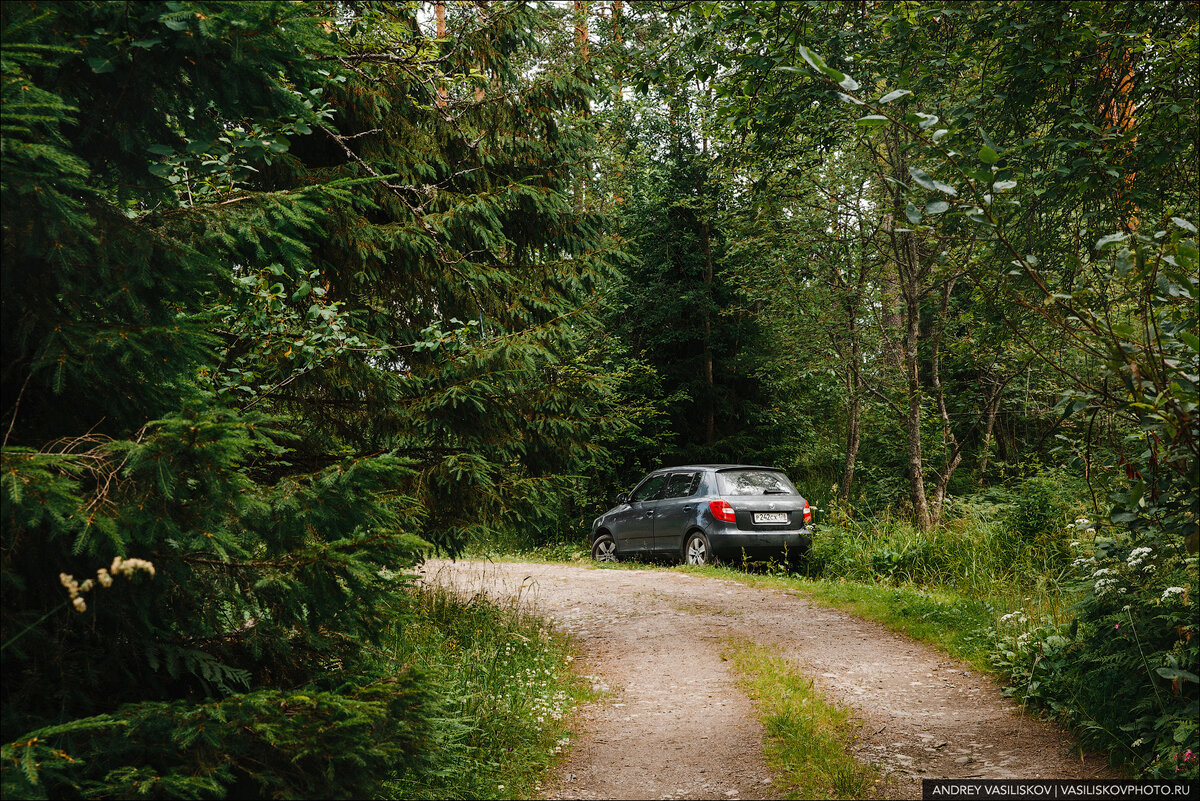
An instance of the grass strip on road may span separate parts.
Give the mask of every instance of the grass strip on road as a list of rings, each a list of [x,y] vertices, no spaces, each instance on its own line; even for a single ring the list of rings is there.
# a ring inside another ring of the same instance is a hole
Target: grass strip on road
[[[739,686],[754,701],[755,711],[765,728],[764,752],[768,764],[788,799],[854,799],[878,797],[882,779],[878,771],[857,761],[850,752],[861,724],[850,711],[831,705],[809,679],[797,672],[794,666],[770,649],[750,641],[731,640],[721,655],[731,665]]]

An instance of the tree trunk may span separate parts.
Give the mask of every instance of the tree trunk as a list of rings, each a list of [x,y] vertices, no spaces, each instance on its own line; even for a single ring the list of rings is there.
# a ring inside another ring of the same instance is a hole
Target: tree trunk
[[[948,313],[948,308],[956,278],[951,278],[944,283],[938,321],[931,333],[932,344],[931,379],[936,395],[938,409],[942,422],[943,442],[946,454],[942,467],[937,473],[934,492],[934,499],[931,512],[931,519],[934,524],[941,522],[948,485],[954,473],[962,461],[962,452],[961,445],[954,432],[946,404],[945,391],[940,375],[940,346],[944,336],[944,322]]]
[[[851,395],[848,413],[845,460],[838,495],[838,500],[844,504],[849,502],[854,475],[857,453],[860,443],[861,377],[856,370],[850,389]]]
[[[707,309],[704,315],[704,369],[707,388],[705,404],[705,443],[711,446],[715,440],[715,391],[713,361],[713,354],[711,346],[711,319]],[[711,300],[713,275],[713,263],[711,249],[711,235],[709,221],[703,223],[703,238],[705,257],[705,268],[704,281],[706,297]]]
[[[922,390],[919,373],[918,344],[920,336],[918,303],[906,303],[906,324],[904,357],[907,388],[907,412],[905,421],[907,431],[908,473],[915,524],[923,531],[931,528],[932,524],[924,483],[924,477],[921,435],[921,416]]]
[[[436,38],[440,40],[445,38],[447,34],[445,0],[436,0],[434,5],[436,25]],[[447,105],[448,97],[447,91],[444,85],[439,81],[439,85],[436,92],[436,102],[439,107],[443,107]]]
[[[991,444],[995,425],[1003,389],[1003,383],[995,381],[986,402],[986,419],[982,447],[982,453],[978,470],[977,483],[982,488],[990,456]]]
[[[586,64],[589,60],[589,35],[587,19],[589,0],[574,0],[574,7],[576,18],[575,27],[578,50],[582,60]]]

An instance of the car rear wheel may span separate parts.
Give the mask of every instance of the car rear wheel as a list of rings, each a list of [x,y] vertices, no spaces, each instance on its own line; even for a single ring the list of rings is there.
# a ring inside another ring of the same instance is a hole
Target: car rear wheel
[[[592,547],[592,555],[593,559],[599,562],[617,562],[616,545],[614,538],[609,534],[602,534],[596,537]]]
[[[709,542],[702,532],[695,531],[688,534],[685,539],[681,554],[683,563],[691,565],[700,565],[711,564],[714,560]]]

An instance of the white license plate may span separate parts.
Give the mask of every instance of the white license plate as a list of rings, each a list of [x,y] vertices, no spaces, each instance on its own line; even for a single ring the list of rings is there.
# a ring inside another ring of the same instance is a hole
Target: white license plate
[[[788,513],[753,513],[753,521],[755,524],[788,523]]]

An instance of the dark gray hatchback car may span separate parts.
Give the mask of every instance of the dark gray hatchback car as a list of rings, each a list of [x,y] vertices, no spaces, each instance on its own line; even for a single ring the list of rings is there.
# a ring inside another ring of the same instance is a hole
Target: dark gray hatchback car
[[[593,558],[603,562],[635,555],[677,556],[687,564],[706,564],[721,556],[745,555],[752,558],[787,554],[788,561],[798,561],[807,551],[811,541],[811,509],[781,469],[747,465],[703,464],[664,468],[650,473],[629,493],[620,493],[616,506],[593,521],[590,537]]]

